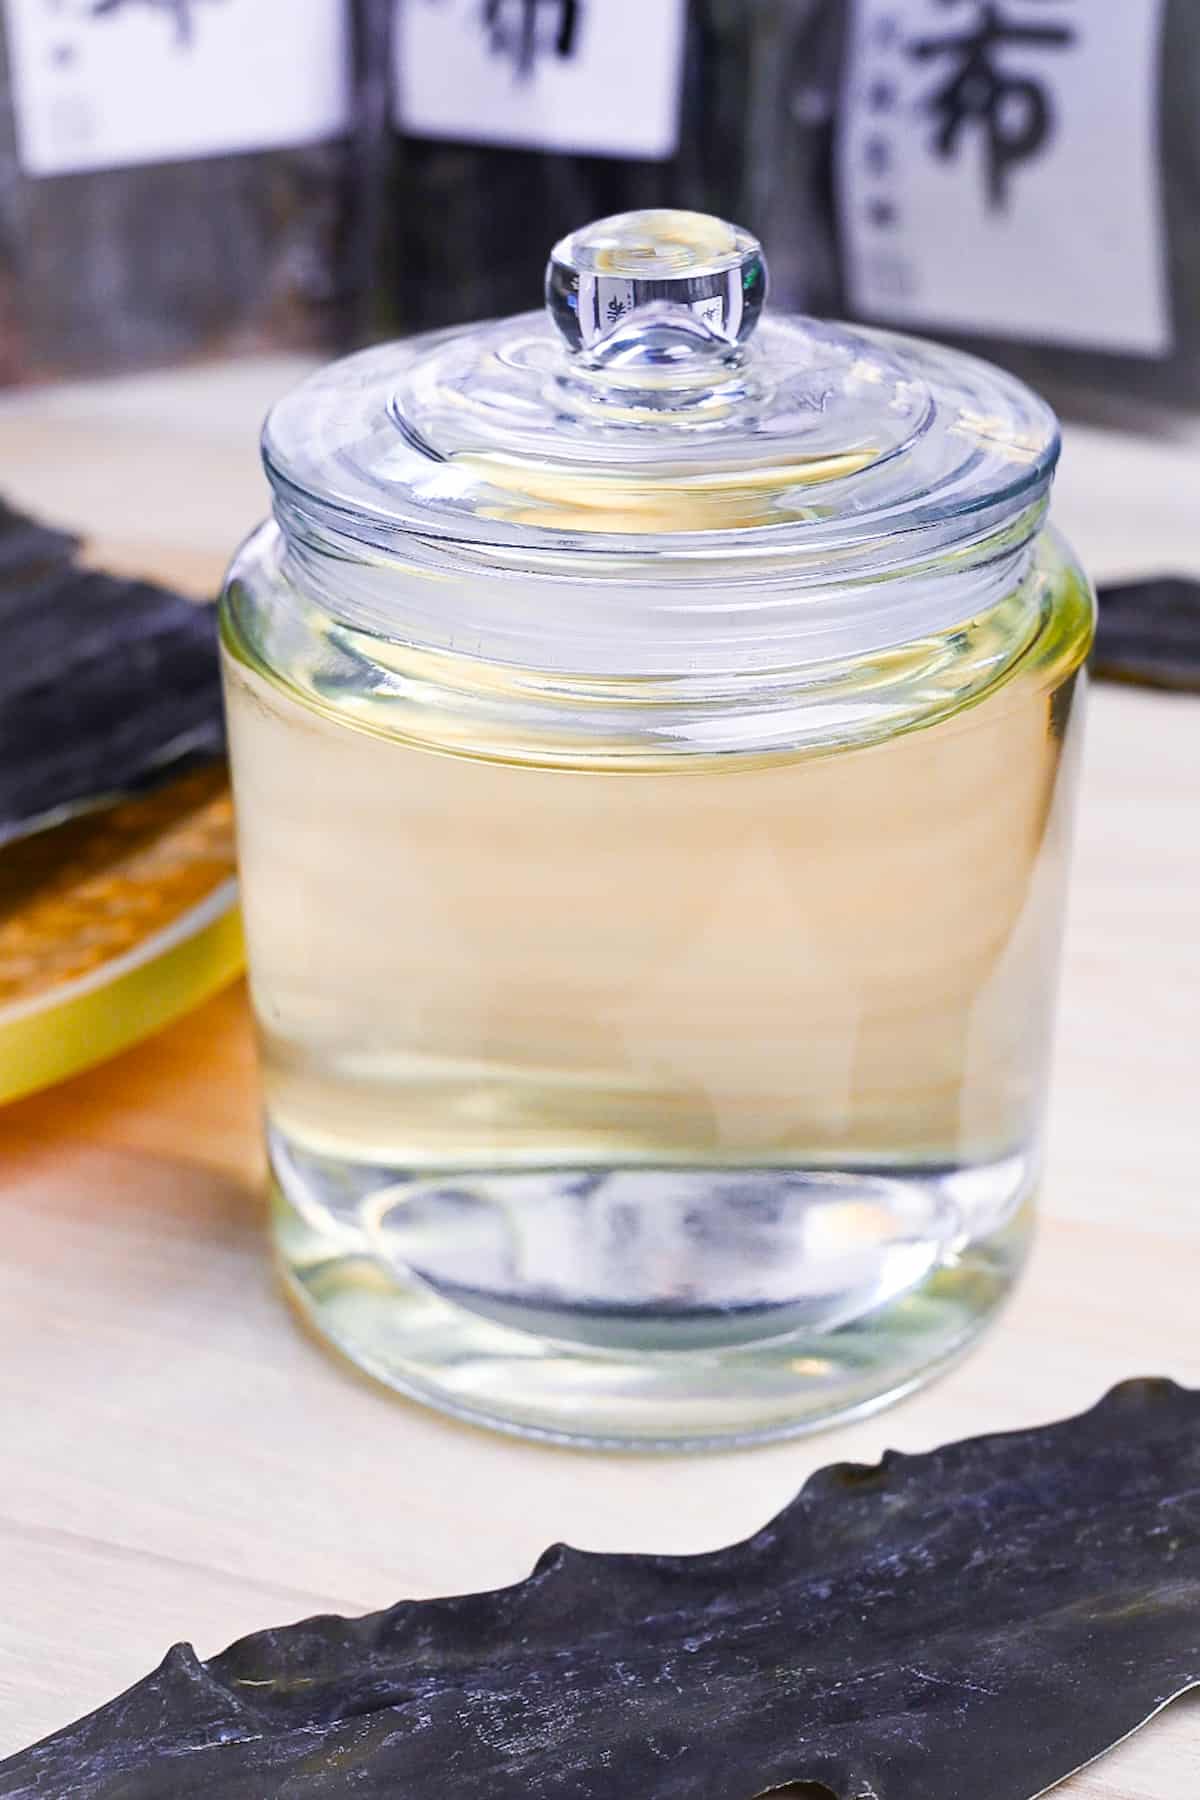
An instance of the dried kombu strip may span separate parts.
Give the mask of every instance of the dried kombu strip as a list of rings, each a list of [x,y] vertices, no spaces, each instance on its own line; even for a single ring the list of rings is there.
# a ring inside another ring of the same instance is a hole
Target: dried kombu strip
[[[128,580],[79,566],[72,558],[76,541],[0,506],[0,844],[198,762],[221,756],[224,742],[214,610],[149,582]]]
[[[0,1766],[0,1797],[72,1796],[72,1800],[251,1800],[454,1795],[454,1800],[744,1800],[792,1781],[821,1783],[845,1800],[1029,1800],[1094,1758],[1200,1679],[1200,1396],[1163,1381],[1122,1385],[1087,1415],[1052,1427],[962,1442],[925,1455],[823,1469],[775,1521],[745,1543],[707,1556],[636,1558],[551,1549],[525,1583],[494,1593],[405,1605],[356,1621],[325,1617],[247,1638],[205,1664],[178,1646],[153,1675],[102,1710]]]
[[[73,534],[46,526],[20,513],[0,499],[0,580],[7,584],[31,579],[36,575],[69,562],[79,547],[79,541]]]
[[[1093,661],[1095,673],[1101,677],[1166,688],[1200,691],[1200,581],[1180,576],[1105,585],[1099,591],[1099,620]]]

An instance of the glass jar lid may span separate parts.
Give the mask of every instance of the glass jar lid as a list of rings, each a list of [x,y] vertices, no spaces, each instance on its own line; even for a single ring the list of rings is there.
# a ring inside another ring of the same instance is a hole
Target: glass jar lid
[[[973,534],[980,515],[1014,510],[1046,488],[1059,448],[1054,414],[1023,384],[978,359],[894,334],[766,312],[767,268],[758,242],[741,228],[689,211],[647,211],[607,218],[565,238],[552,251],[546,274],[546,310],[374,348],[321,369],[277,405],[267,422],[263,457],[281,503],[325,526],[368,543],[392,545],[397,533],[482,545],[602,549],[797,548],[860,544],[920,525],[939,525],[942,543]]]

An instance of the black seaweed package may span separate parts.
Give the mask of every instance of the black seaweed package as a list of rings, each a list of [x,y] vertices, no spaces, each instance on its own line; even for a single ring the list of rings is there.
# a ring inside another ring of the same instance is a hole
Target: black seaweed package
[[[773,12],[776,54],[760,60],[754,102],[760,223],[772,254],[777,300],[951,340],[1009,366],[1070,411],[1119,415],[1132,404],[1200,406],[1200,6],[1190,0],[842,0],[787,0]]]
[[[760,10],[744,0],[504,0],[355,0],[360,59],[371,67],[375,143],[364,159],[375,175],[369,211],[376,223],[374,332],[380,334],[437,327],[537,307],[546,255],[557,238],[591,220],[631,209],[687,206],[747,222],[751,78]],[[389,42],[386,104],[381,93],[382,44]]]
[[[347,0],[0,0],[0,380],[12,381],[106,370],[237,350],[337,345],[346,333],[353,299],[344,239],[354,206]]]

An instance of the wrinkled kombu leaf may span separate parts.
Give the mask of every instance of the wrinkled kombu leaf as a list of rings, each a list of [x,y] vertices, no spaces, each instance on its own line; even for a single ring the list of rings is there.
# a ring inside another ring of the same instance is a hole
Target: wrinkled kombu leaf
[[[1098,676],[1161,687],[1200,691],[1200,581],[1178,576],[1103,585],[1099,592],[1099,619],[1093,665]]]
[[[79,541],[73,534],[46,526],[32,519],[0,500],[0,577],[6,581],[59,567],[70,561],[77,549]]]
[[[1053,1427],[957,1443],[928,1455],[823,1469],[779,1518],[743,1545],[695,1557],[620,1557],[551,1549],[525,1583],[500,1592],[400,1606],[355,1622],[327,1617],[248,1638],[204,1665],[187,1646],[174,1649],[157,1672],[104,1709],[0,1767],[0,1795],[103,1800],[333,1800],[345,1796],[461,1800],[744,1800],[790,1781],[819,1781],[845,1800],[1029,1800],[1107,1748],[1200,1678],[1200,1396],[1164,1382],[1129,1382],[1085,1416]]]
[[[223,753],[224,738],[214,610],[150,582],[131,580],[84,567],[75,560],[76,541],[0,504],[0,844]]]

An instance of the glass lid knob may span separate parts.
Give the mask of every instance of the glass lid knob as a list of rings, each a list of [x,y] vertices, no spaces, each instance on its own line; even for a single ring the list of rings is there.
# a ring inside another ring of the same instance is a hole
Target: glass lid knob
[[[767,292],[767,269],[760,243],[746,230],[705,214],[679,210],[646,210],[613,216],[593,223],[565,237],[553,248],[546,272],[546,308],[569,349],[589,361],[634,360],[669,363],[699,355],[728,355],[745,342],[759,319]]]

